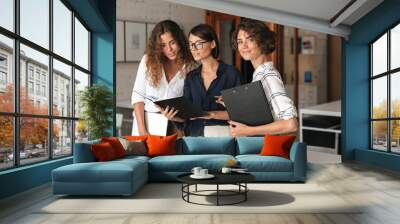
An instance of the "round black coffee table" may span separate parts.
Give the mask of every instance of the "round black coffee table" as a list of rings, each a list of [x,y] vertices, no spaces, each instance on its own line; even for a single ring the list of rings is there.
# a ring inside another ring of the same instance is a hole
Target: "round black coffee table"
[[[247,200],[247,193],[249,190],[246,184],[255,180],[255,178],[253,175],[246,173],[231,173],[225,174],[219,173],[213,174],[215,177],[211,179],[194,179],[190,177],[191,173],[187,174],[178,175],[177,180],[182,183],[182,199],[189,203],[203,205],[217,205],[217,206],[238,204]],[[206,204],[194,202],[190,200],[190,196],[216,197],[216,204]],[[231,197],[233,196],[240,196],[239,200],[229,203],[225,203],[221,202],[221,197]],[[213,190],[198,190],[196,185],[215,185],[217,189]],[[234,185],[238,186],[237,190],[228,190],[220,189],[220,185]],[[194,191],[190,191],[190,186],[194,186],[192,185],[196,186]],[[210,192],[215,192],[215,194],[205,194]]]

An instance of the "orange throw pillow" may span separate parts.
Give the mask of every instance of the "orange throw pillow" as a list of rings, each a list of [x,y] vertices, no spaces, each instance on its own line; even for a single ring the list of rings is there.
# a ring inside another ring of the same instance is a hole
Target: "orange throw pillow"
[[[112,160],[117,158],[117,155],[116,157],[115,152],[111,144],[107,142],[103,142],[98,144],[93,144],[91,145],[91,149],[96,159],[96,160],[101,162],[103,161],[107,161]]]
[[[176,153],[176,146],[177,134],[169,136],[163,136],[149,135],[147,138],[148,156],[155,157],[153,156],[170,155],[175,155]]]
[[[148,136],[146,135],[142,136],[123,136],[123,138],[127,139],[125,140],[134,141],[146,141],[146,140]]]
[[[297,137],[293,135],[287,136],[280,136],[266,135],[264,138],[264,144],[262,149],[260,153],[260,155],[265,156],[278,156],[283,157],[289,159],[290,157],[290,149],[293,143],[296,138]]]
[[[106,142],[110,143],[110,144],[114,150],[115,154],[117,157],[118,158],[125,157],[126,155],[126,151],[123,146],[118,139],[119,138],[113,137],[104,137],[100,140],[103,142]]]

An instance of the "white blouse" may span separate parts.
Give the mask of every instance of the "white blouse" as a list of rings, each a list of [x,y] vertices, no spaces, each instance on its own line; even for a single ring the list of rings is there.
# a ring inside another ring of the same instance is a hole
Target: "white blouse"
[[[265,62],[256,68],[253,74],[253,82],[261,80],[265,93],[271,107],[273,114],[275,120],[286,120],[297,117],[297,112],[293,102],[287,95],[283,82],[279,73],[274,67],[272,62]]]
[[[178,71],[173,78],[169,82],[167,81],[164,69],[162,69],[162,78],[158,87],[152,86],[148,76],[147,75],[147,67],[146,65],[147,57],[148,56],[144,55],[141,60],[138,69],[132,93],[131,101],[132,105],[139,102],[144,102],[145,106],[144,109],[148,112],[159,112],[159,110],[154,103],[140,95],[143,95],[155,100],[169,99],[170,98],[179,97],[183,95],[184,79],[182,76],[181,71]]]

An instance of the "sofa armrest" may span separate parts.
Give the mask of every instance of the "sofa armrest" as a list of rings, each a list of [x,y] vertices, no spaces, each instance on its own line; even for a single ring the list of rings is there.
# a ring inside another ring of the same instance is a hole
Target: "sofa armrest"
[[[96,160],[91,150],[91,145],[100,143],[100,141],[99,140],[96,140],[87,142],[80,143],[76,143],[74,144],[73,163],[78,163],[95,162]]]
[[[294,142],[291,148],[290,153],[290,159],[293,163],[294,168],[293,175],[295,181],[304,181],[306,180],[307,166],[307,157],[306,144],[301,142]]]

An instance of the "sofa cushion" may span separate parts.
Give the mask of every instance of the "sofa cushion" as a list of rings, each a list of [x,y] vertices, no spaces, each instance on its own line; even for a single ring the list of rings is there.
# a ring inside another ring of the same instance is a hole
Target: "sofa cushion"
[[[247,168],[249,172],[292,172],[293,170],[293,164],[291,160],[286,159],[282,157],[272,156],[249,155],[239,155],[235,157],[238,161],[241,168]]]
[[[237,143],[236,155],[253,154],[259,154],[263,146],[264,142],[264,138],[262,137],[239,137],[236,139]]]
[[[177,144],[177,154],[191,155],[212,154],[219,154],[234,155],[235,151],[235,143],[234,138],[230,137],[183,137]]]
[[[119,160],[104,162],[80,163],[67,165],[56,169],[52,171],[53,177],[53,181],[64,182],[127,182],[132,181],[132,176],[134,172],[139,172],[148,171],[143,167],[147,166],[146,162],[140,160],[132,159],[129,161],[123,160]],[[142,174],[147,176],[147,172]]]
[[[110,143],[106,142],[104,142],[97,144],[93,144],[91,145],[91,149],[97,161],[101,161],[100,162],[113,160],[117,158],[118,158],[115,151]]]
[[[97,161],[96,160],[92,151],[91,150],[91,145],[94,144],[98,144],[101,142],[98,138],[98,140],[94,140],[92,141],[75,143],[73,159],[74,164],[75,163],[93,162]]]
[[[114,151],[117,158],[121,158],[126,156],[126,152],[123,146],[117,137],[104,137],[100,140],[103,142],[108,142],[112,147]]]
[[[230,155],[222,155],[210,154],[208,155],[186,155],[164,156],[154,157],[149,160],[149,170],[153,172],[156,171],[171,172],[169,171],[180,172],[191,172],[192,167],[202,167],[208,169],[212,172],[218,171],[226,164],[229,159],[236,159]]]
[[[155,157],[153,156],[171,155],[175,155],[176,153],[176,146],[177,134],[173,134],[175,135],[168,136],[164,136],[150,135],[148,136],[146,141],[148,149],[148,156]]]
[[[124,148],[125,152],[126,150],[126,155],[139,155],[143,156],[147,155],[147,152],[146,143],[140,140],[129,140],[122,138],[118,138]]]
[[[272,135],[266,135],[264,138],[264,144],[262,149],[260,153],[261,156],[278,156],[283,157],[287,159],[291,159],[289,157],[290,149],[293,143],[296,138],[296,136],[292,135],[287,135],[289,136],[283,135],[276,136]]]

